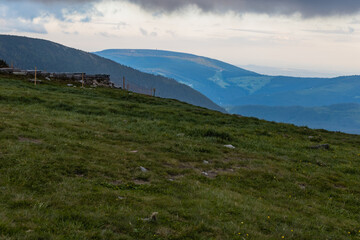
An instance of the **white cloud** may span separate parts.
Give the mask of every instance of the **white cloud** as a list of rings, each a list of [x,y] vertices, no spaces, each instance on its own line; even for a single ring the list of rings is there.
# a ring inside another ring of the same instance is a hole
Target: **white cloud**
[[[26,33],[30,36],[46,38],[76,48],[91,51],[113,48],[139,48],[162,49],[186,52],[215,58],[239,65],[246,65],[250,64],[276,67],[297,68],[319,71],[330,70],[340,72],[357,72],[360,67],[360,34],[355,21],[360,19],[360,15],[345,17],[338,16],[303,19],[300,15],[282,16],[270,16],[266,14],[244,14],[240,16],[232,11],[221,15],[209,12],[205,13],[195,7],[190,7],[173,12],[161,11],[147,11],[137,5],[124,2],[104,1],[89,4],[85,4],[83,9],[79,9],[74,5],[70,8],[65,4],[55,5],[59,8],[54,10],[55,4],[31,3],[18,2],[19,8],[6,0],[0,3],[0,31],[4,33]],[[37,9],[35,14],[25,14],[21,17],[21,13],[26,8]]]
[[[3,33],[14,33],[18,32],[25,33],[31,33],[44,34],[48,33],[44,25],[40,23],[37,23],[33,21],[19,18],[13,19],[7,20],[9,19],[1,19],[0,17],[0,32]]]

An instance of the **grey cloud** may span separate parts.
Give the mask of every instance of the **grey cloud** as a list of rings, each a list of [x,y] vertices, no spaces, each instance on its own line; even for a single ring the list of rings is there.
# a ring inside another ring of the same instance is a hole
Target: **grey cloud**
[[[277,34],[277,32],[271,31],[263,31],[259,30],[247,29],[230,29],[228,30],[243,32],[253,33],[262,34]]]
[[[9,32],[17,32],[32,33],[45,34],[48,32],[42,24],[37,24],[30,22],[26,22],[15,19],[16,20],[3,20],[3,23],[5,24],[1,24],[0,28],[0,32],[4,32],[2,33]],[[0,18],[0,23],[2,23],[1,19]]]
[[[140,33],[144,36],[147,36],[148,34],[148,33],[145,29],[141,28],[139,29]]]
[[[155,11],[173,12],[188,6],[193,5],[199,7],[203,12],[225,13],[223,12],[233,11],[240,14],[249,12],[256,13],[274,14],[291,15],[295,13],[299,13],[304,17],[328,16],[335,15],[350,15],[360,12],[360,0],[108,0],[106,1],[122,2],[127,1],[142,6],[143,8]],[[10,0],[13,2],[36,2],[51,5],[55,3],[70,4],[81,4],[99,2],[102,0]]]
[[[315,29],[308,29],[302,31],[317,33],[324,34],[351,34],[355,32],[355,29],[351,27],[346,28],[348,29],[338,28],[340,29],[331,30]]]
[[[139,30],[142,35],[145,36],[157,37],[159,35],[155,32],[152,32],[150,33],[146,30],[142,28],[139,29]]]
[[[190,5],[195,5],[206,12],[218,12],[234,11],[238,13],[244,13],[248,12],[272,14],[281,14],[290,15],[299,12],[305,17],[325,16],[334,15],[344,15],[358,13],[360,10],[360,0],[281,0],[203,0],[129,0],[127,1],[141,5],[142,7],[150,9],[162,10],[172,12]]]
[[[64,9],[67,14],[78,13],[85,14],[92,13],[93,9],[92,3],[96,1],[82,0],[33,0],[0,0],[0,10],[2,7],[7,9],[6,15],[10,18],[14,18],[19,17],[25,19],[33,19],[40,16],[45,16],[52,15],[58,19],[65,21],[64,13]],[[88,20],[86,17],[82,20]],[[97,14],[96,12],[93,14]]]
[[[151,31],[150,36],[155,37],[159,36],[158,35],[156,32],[152,32]]]

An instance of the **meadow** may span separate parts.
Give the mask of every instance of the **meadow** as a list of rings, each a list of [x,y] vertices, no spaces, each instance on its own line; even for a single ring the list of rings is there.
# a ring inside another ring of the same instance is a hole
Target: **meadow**
[[[36,86],[25,78],[0,75],[0,239],[217,239],[360,239],[360,136],[277,123],[216,112],[177,101],[142,95],[118,89],[92,88],[68,87],[65,83],[44,81]],[[321,144],[329,144],[330,149],[310,148]],[[156,219],[149,217],[157,211]],[[236,148],[224,147],[230,144]]]

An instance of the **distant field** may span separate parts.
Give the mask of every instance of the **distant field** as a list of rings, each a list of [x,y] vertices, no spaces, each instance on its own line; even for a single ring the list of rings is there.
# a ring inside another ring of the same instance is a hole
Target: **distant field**
[[[36,86],[20,78],[0,76],[0,239],[223,239],[360,239],[360,136],[311,129],[224,114],[172,100],[156,98],[113,89],[68,87],[62,83],[44,81]],[[330,150],[309,148],[320,144],[330,144]],[[148,221],[149,215],[158,211],[157,219]],[[234,145],[235,149],[225,148],[229,144]],[[140,167],[148,170],[144,173]]]

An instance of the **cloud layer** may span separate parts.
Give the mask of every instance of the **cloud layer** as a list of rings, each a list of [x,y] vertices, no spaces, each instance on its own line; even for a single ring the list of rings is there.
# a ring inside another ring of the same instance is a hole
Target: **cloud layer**
[[[240,14],[249,12],[254,13],[276,14],[291,15],[295,13],[299,13],[304,17],[328,16],[337,15],[350,15],[360,12],[360,0],[220,0],[222,1],[216,0],[105,0],[114,2],[127,1],[139,5],[146,9],[155,10],[160,10],[168,12],[173,12],[188,6],[193,5],[206,12],[222,13],[230,11],[233,11]],[[102,0],[11,0],[18,2],[39,2],[47,4],[58,3],[85,3],[98,2]]]

